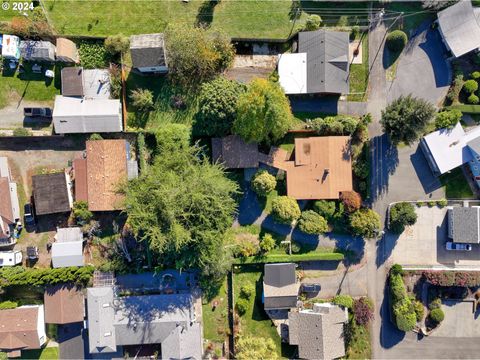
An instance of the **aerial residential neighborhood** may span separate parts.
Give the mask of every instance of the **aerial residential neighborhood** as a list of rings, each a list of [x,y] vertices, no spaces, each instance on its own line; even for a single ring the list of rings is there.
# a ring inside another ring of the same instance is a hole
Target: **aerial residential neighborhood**
[[[0,27],[0,359],[260,359],[478,359],[480,332],[480,45],[480,0],[365,1],[239,0],[14,1],[2,0]]]

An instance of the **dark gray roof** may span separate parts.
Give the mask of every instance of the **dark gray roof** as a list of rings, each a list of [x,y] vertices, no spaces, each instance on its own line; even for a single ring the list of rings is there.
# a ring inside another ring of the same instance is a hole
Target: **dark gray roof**
[[[32,176],[34,203],[35,201],[35,211],[37,215],[41,215],[66,212],[71,211],[69,195],[69,191],[66,178],[66,174],[63,172],[51,174],[38,175]]]
[[[465,243],[472,243],[476,244],[479,243],[480,237],[479,231],[480,229],[479,223],[480,215],[479,208],[473,207],[454,207],[451,214],[452,218],[449,226],[453,226],[452,232],[452,238],[454,242]]]
[[[165,295],[154,295],[119,297],[115,295],[112,287],[104,287],[100,288],[88,288],[87,293],[88,320],[89,326],[89,344],[91,353],[113,353],[121,346],[147,344],[162,344],[162,358],[192,358],[200,360],[202,353],[202,341],[200,324],[196,321],[193,296],[189,293]]]
[[[348,319],[346,311],[338,306],[330,304],[315,304],[313,309],[309,310],[303,310],[299,312],[289,312],[288,316],[289,322],[289,341],[290,345],[298,345],[298,353],[300,358],[309,359],[323,359],[327,360],[339,358],[345,356],[345,345],[343,332],[344,326]]]
[[[475,12],[470,0],[462,0],[438,13],[438,19],[440,31],[444,39],[454,56],[459,57],[480,47],[480,26],[478,16],[479,16],[478,12]]]
[[[270,297],[265,296],[264,299],[264,309],[266,310],[281,309],[287,309],[296,307],[297,303],[298,297],[297,295],[293,296],[268,296]]]
[[[20,44],[21,55],[25,60],[30,61],[40,61],[55,62],[55,45],[47,41],[34,41],[28,40],[26,41],[21,41]]]
[[[296,283],[295,264],[293,263],[278,263],[276,264],[265,264],[264,283],[271,286],[277,287],[281,287]]]
[[[480,137],[478,137],[468,142],[467,144],[472,150],[476,152],[475,156],[476,154],[480,155]]]
[[[84,96],[84,88],[83,67],[66,67],[61,70],[61,91],[63,96]]]
[[[344,94],[349,93],[349,80],[348,82],[349,66],[348,56],[349,52],[349,33],[324,30],[318,30],[318,31],[300,32],[298,42],[298,53],[307,53],[307,93],[335,93]]]
[[[155,34],[133,35],[130,39],[130,46],[132,62],[134,68],[166,66],[166,61],[164,43],[164,37],[162,33]]]

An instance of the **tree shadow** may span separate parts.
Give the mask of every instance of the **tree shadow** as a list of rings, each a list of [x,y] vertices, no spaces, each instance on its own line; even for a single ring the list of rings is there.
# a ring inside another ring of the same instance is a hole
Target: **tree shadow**
[[[204,27],[209,28],[213,20],[214,10],[220,0],[205,0],[201,5],[198,10],[198,12],[196,16],[196,20],[195,25],[198,27]]]
[[[392,232],[387,231],[384,235],[376,244],[377,248],[376,255],[376,264],[377,268],[383,265],[387,259],[391,256],[393,251],[400,236],[400,234],[396,234]]]
[[[244,183],[242,187],[243,187],[243,196],[240,201],[238,209],[238,213],[236,219],[240,225],[250,225],[254,223],[262,214],[263,210],[263,206],[259,201],[254,191],[250,188],[249,184]]]
[[[380,333],[380,343],[382,347],[387,349],[391,348],[399,343],[403,340],[405,336],[405,332],[399,331],[391,321],[390,311],[389,296],[388,277],[384,285],[384,292],[383,301],[380,307],[381,326]]]
[[[398,152],[397,147],[391,143],[387,134],[382,134],[371,139],[371,153],[372,159],[371,164],[371,202],[375,203],[379,197],[388,191],[389,181],[389,177],[394,174],[399,163]]]
[[[383,53],[382,60],[382,61],[384,69],[388,69],[390,67],[397,61],[400,56],[402,52],[402,50],[398,51],[392,51],[387,48],[385,45]]]

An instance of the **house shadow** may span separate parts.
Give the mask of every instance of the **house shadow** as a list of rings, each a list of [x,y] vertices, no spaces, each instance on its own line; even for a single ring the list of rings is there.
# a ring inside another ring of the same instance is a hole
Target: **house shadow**
[[[394,174],[399,163],[398,152],[397,147],[391,143],[387,134],[382,134],[371,139],[371,202],[375,203],[378,198],[388,190],[390,176]]]
[[[446,60],[446,54],[447,50],[441,39],[439,32],[430,28],[430,22],[425,22],[419,29],[419,31],[425,30],[426,32],[424,39],[418,46],[426,53],[431,63],[435,79],[436,87],[442,87],[450,85],[450,70],[449,65]]]
[[[416,151],[410,156],[410,160],[425,193],[426,194],[432,193],[434,191],[440,189],[442,185],[439,179],[434,176],[420,147],[418,144]]]
[[[380,343],[382,347],[388,349],[393,347],[399,343],[403,340],[405,336],[405,332],[399,331],[392,322],[391,319],[389,299],[389,295],[388,278],[384,285],[384,294],[382,303],[380,307],[381,326],[380,333]]]
[[[383,265],[386,260],[391,256],[399,238],[401,234],[396,234],[387,230],[384,235],[376,244],[377,248],[376,255],[376,264],[377,268]]]
[[[339,100],[339,96],[333,95],[316,95],[309,94],[305,95],[290,95],[289,97],[292,111],[295,113],[300,113],[300,118],[302,113],[318,113],[319,115],[315,117],[322,117],[326,114],[332,115],[336,115],[339,113],[338,104]]]

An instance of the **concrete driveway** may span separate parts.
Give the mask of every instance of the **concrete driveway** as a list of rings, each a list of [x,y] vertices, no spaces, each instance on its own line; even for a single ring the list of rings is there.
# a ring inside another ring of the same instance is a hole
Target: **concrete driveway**
[[[445,318],[437,330],[434,331],[431,336],[442,337],[467,338],[476,338],[480,337],[480,320],[473,312],[473,301],[461,301],[445,300],[443,302],[442,309],[445,314]]]
[[[445,197],[445,192],[438,178],[434,177],[422,152],[417,142],[410,146],[396,147],[392,146],[386,134],[372,138],[371,201],[374,205],[374,209],[383,217],[388,205],[393,202],[407,200],[417,200],[440,199]]]
[[[391,84],[387,84],[387,98],[389,103],[402,95],[406,95],[411,94],[416,97],[422,98],[438,106],[447,93],[451,78],[450,66],[446,61],[446,49],[443,44],[437,30],[432,30],[429,23],[425,23],[417,31],[418,35],[411,39],[407,45],[398,62],[396,76],[394,80]]]
[[[448,239],[447,234],[446,208],[430,207],[425,206],[416,209],[418,217],[416,224],[406,229],[400,236],[395,234],[388,233],[385,237],[385,248],[386,256],[390,256],[389,261],[392,263],[398,263],[405,266],[446,267],[463,267],[468,268],[480,266],[480,245],[473,245],[472,251],[446,251],[445,244]]]

